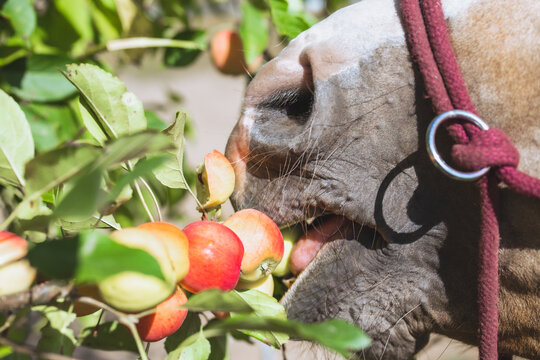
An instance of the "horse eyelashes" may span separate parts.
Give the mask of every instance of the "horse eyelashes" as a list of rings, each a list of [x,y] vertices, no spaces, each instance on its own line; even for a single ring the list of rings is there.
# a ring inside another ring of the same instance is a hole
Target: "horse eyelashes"
[[[279,90],[273,93],[259,104],[258,107],[261,110],[271,110],[278,111],[292,120],[300,123],[304,123],[308,121],[312,113],[314,102],[314,95],[312,90],[303,88],[301,89],[289,89]]]

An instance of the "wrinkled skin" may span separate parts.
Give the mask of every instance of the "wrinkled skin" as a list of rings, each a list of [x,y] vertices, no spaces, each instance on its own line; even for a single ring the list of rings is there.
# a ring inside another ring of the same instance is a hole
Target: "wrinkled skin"
[[[229,139],[227,154],[234,164],[237,180],[233,201],[236,208],[256,208],[265,212],[281,225],[298,222],[324,211],[341,215],[378,233],[362,232],[356,242],[346,238],[327,243],[282,299],[289,317],[307,323],[336,317],[353,321],[373,338],[372,346],[359,354],[360,358],[407,359],[425,345],[430,333],[437,332],[470,344],[477,344],[476,289],[477,243],[479,236],[479,198],[474,185],[450,180],[432,166],[425,151],[424,133],[433,114],[419,77],[411,63],[396,5],[392,0],[365,0],[338,12],[293,40],[281,54],[265,66],[248,87],[242,116]],[[504,129],[521,152],[520,170],[540,177],[540,41],[540,9],[537,0],[511,2],[480,0],[443,2],[458,60],[477,110],[491,126]],[[501,189],[500,211],[501,245],[500,249],[499,352],[533,358],[540,354],[540,215],[540,202]],[[442,131],[437,146],[447,155],[451,142]]]

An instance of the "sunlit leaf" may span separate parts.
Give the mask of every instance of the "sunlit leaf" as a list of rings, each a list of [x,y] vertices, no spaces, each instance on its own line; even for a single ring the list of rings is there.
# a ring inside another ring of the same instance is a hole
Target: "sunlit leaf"
[[[25,163],[34,156],[34,144],[30,127],[23,112],[14,100],[4,92],[0,90],[0,156],[0,183],[15,185],[24,185],[24,171]]]
[[[337,319],[332,319],[319,323],[305,324],[290,320],[286,320],[269,317],[260,317],[250,314],[249,315],[235,316],[222,321],[213,323],[209,328],[227,330],[241,329],[246,330],[269,331],[287,334],[292,337],[315,342],[320,344],[346,357],[351,357],[353,353],[361,350],[367,347],[370,343],[369,337],[361,330],[350,323]]]
[[[242,39],[243,47],[245,52],[244,55],[247,64],[252,64],[260,54],[261,55],[268,45],[268,26],[267,17],[265,13],[247,1],[242,3],[242,21],[240,26],[239,33]]]
[[[280,35],[288,36],[290,38],[294,38],[314,24],[314,21],[303,12],[294,11],[290,9],[288,0],[269,0],[272,20]]]
[[[63,354],[64,355],[71,355],[75,348],[76,340],[74,336],[74,330],[68,327],[75,319],[75,313],[64,310],[63,306],[47,305],[40,305],[32,307],[32,310],[40,313],[47,319],[47,323],[40,331],[41,337],[38,343],[38,349],[44,351]]]
[[[230,312],[232,311],[242,313],[254,311],[236,291],[229,292],[225,292],[215,289],[214,289],[201,292],[190,297],[187,303],[183,307],[193,311],[221,311]]]
[[[96,126],[88,125],[89,118],[83,117],[85,124],[90,132],[98,141],[103,142],[104,135],[111,140],[119,137],[124,134],[131,134],[146,129],[147,124],[142,105],[139,99],[132,93],[127,91],[126,87],[120,80],[109,73],[94,65],[88,64],[73,65],[67,65],[67,72],[63,75],[78,89],[81,94],[81,102],[87,109],[99,126],[100,131],[98,131]]]
[[[236,291],[239,296],[251,307],[254,309],[254,314],[261,317],[273,317],[273,318],[286,320],[287,318],[285,310],[281,304],[274,298],[256,290],[249,290],[247,291]],[[243,332],[275,347],[276,348],[280,348],[282,344],[286,343],[289,338],[287,334],[269,331],[245,330]],[[237,314],[232,313],[231,317],[238,316]]]
[[[198,336],[194,342],[186,346],[182,346],[171,352],[167,356],[166,360],[171,360],[175,359],[180,360],[207,360],[210,355],[211,347],[209,341],[204,336],[201,329]]]
[[[159,168],[154,171],[156,178],[164,185],[173,188],[178,188],[185,189],[187,185],[183,171],[183,157],[185,144],[184,135],[184,128],[186,120],[186,114],[182,112],[177,112],[175,121],[166,129],[163,132],[169,136],[171,140],[176,146],[176,148],[167,152],[168,157],[165,163]]]

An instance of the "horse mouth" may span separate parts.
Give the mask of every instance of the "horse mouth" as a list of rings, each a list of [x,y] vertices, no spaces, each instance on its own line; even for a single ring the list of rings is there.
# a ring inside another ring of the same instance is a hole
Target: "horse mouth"
[[[347,240],[360,242],[364,246],[371,249],[379,249],[387,245],[381,234],[372,226],[352,219],[342,214],[337,214],[330,211],[317,208],[309,213],[311,215],[292,225],[281,228],[284,229],[294,227],[296,232],[301,234],[292,249],[289,261],[291,274],[283,278],[283,283],[287,289],[295,282],[297,278],[313,261],[321,252],[326,245],[336,240]]]

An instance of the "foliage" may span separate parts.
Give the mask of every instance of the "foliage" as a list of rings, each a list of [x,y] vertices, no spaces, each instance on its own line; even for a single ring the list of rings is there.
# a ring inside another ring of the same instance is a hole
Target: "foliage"
[[[162,207],[172,208],[191,190],[194,172],[184,164],[184,131],[189,125],[189,117],[180,110],[170,127],[153,113],[144,110],[142,102],[116,77],[108,71],[111,67],[101,55],[108,52],[122,51],[117,58],[122,62],[138,62],[145,53],[156,52],[166,66],[189,66],[206,48],[212,30],[195,26],[197,16],[209,11],[222,15],[226,4],[214,2],[209,7],[187,0],[0,0],[0,154],[0,207],[8,216],[0,220],[0,231],[8,230],[25,237],[31,243],[28,258],[42,279],[69,281],[67,285],[92,283],[124,271],[132,271],[160,278],[164,277],[156,260],[146,252],[121,245],[111,240],[108,231],[161,218]],[[352,325],[339,321],[308,325],[287,320],[283,307],[273,298],[253,290],[222,293],[216,290],[192,295],[184,306],[190,310],[183,326],[164,343],[169,359],[227,359],[227,338],[231,336],[246,339],[252,337],[278,348],[292,336],[318,342],[345,356],[368,345],[369,339]],[[114,321],[103,321],[102,311],[77,319],[73,309],[76,292],[68,291],[52,301],[0,315],[0,338],[24,345],[30,335],[28,320],[31,313],[39,318],[35,326],[40,335],[36,350],[70,356],[78,346],[104,350],[124,350],[136,353],[146,360],[146,353],[134,328],[137,319],[146,314],[126,314],[102,304],[104,309],[114,315]],[[289,40],[318,20],[305,11],[303,2],[282,0],[259,1],[245,0],[235,4],[240,34],[244,42],[246,62],[251,63],[269,48],[272,35],[278,34],[280,40]],[[202,323],[200,314],[206,311],[231,311],[231,318]],[[8,346],[0,346],[0,358],[27,358]],[[169,218],[183,215],[171,211]]]

